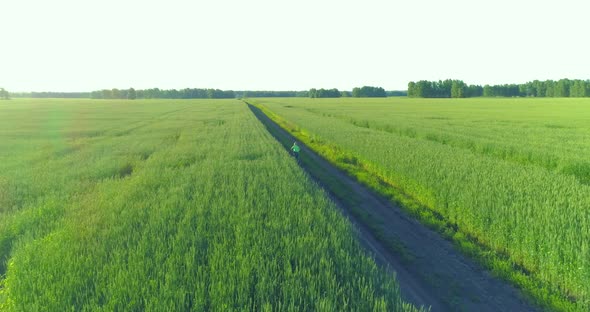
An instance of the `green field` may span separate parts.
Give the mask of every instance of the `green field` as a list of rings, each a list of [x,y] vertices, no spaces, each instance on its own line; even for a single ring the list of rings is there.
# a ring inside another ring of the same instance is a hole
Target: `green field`
[[[532,292],[538,300],[557,309],[587,311],[590,307],[590,99],[506,99],[486,98],[464,99],[416,99],[400,98],[378,99],[343,99],[252,99],[248,101],[259,106],[297,136],[343,168],[354,167],[362,181],[364,175],[376,176],[444,219],[456,231],[452,235],[460,242],[471,242],[483,248],[478,256],[498,259],[487,262],[497,272],[513,274],[507,277]]]
[[[243,103],[235,100],[148,101],[36,100],[11,100],[0,104],[0,311],[161,311],[210,310],[223,311],[246,310],[284,311],[304,310],[331,311],[337,310],[410,311],[416,310],[401,301],[394,275],[379,268],[361,248],[351,225],[278,143],[271,137]],[[567,209],[579,212],[581,202]],[[573,195],[581,186],[576,184],[570,190]]]

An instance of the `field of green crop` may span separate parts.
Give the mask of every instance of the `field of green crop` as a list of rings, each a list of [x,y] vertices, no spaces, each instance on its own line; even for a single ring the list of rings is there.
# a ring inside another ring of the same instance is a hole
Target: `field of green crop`
[[[353,228],[321,191],[301,170],[282,147],[271,137],[242,102],[230,100],[159,101],[13,100],[0,103],[0,310],[5,311],[223,311],[246,310],[283,311],[305,310],[328,311],[342,310],[411,311],[416,310],[401,301],[394,275],[378,268],[358,243]]]
[[[475,238],[481,244],[506,258],[525,275],[532,276],[551,292],[557,292],[570,303],[564,307],[587,311],[590,307],[590,99],[416,99],[400,98],[378,99],[343,99],[254,99],[250,101],[281,117],[298,133],[321,145],[334,146],[344,153],[354,155],[352,161],[399,188],[458,227],[461,233]]]

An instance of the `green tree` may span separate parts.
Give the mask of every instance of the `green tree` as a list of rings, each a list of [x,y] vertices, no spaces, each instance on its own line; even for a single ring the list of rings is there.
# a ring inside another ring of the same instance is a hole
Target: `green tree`
[[[0,99],[4,100],[8,100],[10,99],[10,95],[8,91],[3,88],[0,88]]]
[[[115,88],[114,87],[111,91],[111,95],[112,99],[120,99],[121,97],[121,91],[119,89]]]
[[[100,98],[105,99],[113,99],[113,95],[112,90],[104,89],[100,92],[102,93],[102,97]]]
[[[588,92],[588,88],[589,86],[588,81],[580,80],[571,81],[570,89],[570,93],[569,96],[572,97],[585,97],[589,96]]]
[[[317,89],[313,88],[309,90],[309,97],[314,98],[337,98],[342,96],[342,95],[339,90],[335,88],[331,89],[322,89],[324,88]]]
[[[131,100],[135,100],[137,98],[137,94],[135,89],[134,88],[130,88],[127,93],[127,99]]]
[[[354,88],[353,88],[352,92],[351,96],[352,94],[352,97],[361,97],[360,88],[356,87]]]
[[[318,96],[318,90],[314,88],[311,88],[309,91],[309,97],[312,98],[317,98]]]
[[[535,93],[537,97],[545,97],[546,95],[547,86],[546,82],[542,81],[535,80],[533,83],[535,89]]]
[[[567,97],[569,96],[570,82],[568,79],[560,79],[557,83],[554,90],[554,96],[557,97]]]
[[[582,97],[583,91],[583,84],[581,87],[580,82],[580,80],[575,80],[571,82],[571,83],[569,95],[571,97]]]
[[[433,87],[431,82],[423,80],[416,82],[415,91],[415,93],[417,97],[434,97]]]
[[[485,85],[483,88],[483,96],[486,97],[490,97],[494,96],[492,86],[488,85]]]
[[[352,92],[352,97],[385,97],[387,96],[385,91],[383,88],[379,87],[364,86],[361,88],[355,87]]]
[[[407,96],[412,97],[435,98],[451,98],[449,97],[459,98],[475,96],[481,96],[482,90],[481,86],[467,86],[467,84],[461,80],[445,79],[447,80],[429,81],[422,80],[408,83],[408,87]]]
[[[483,87],[479,85],[469,85],[466,90],[465,97],[481,97],[483,94]]]
[[[532,97],[536,96],[536,90],[533,82],[526,82],[528,83],[518,85],[519,91],[519,96],[524,97]]]
[[[449,97],[475,97],[479,96],[490,97],[590,97],[590,80],[575,80],[563,79],[556,81],[550,80],[542,81],[536,80],[527,82],[523,84],[486,85],[483,87],[476,85],[466,85],[462,80],[448,80],[408,82],[408,97],[442,98]]]
[[[408,92],[408,97],[418,97],[416,87],[416,83],[412,81],[408,83],[408,89],[407,94]]]
[[[447,80],[437,82],[437,95],[436,97],[446,98],[451,97],[451,91],[453,83],[453,80],[449,79],[445,79]]]
[[[546,92],[546,97],[554,97],[555,95],[555,82],[552,80],[548,80],[545,82]]]
[[[451,84],[451,97],[454,98],[464,98],[465,96],[467,86],[466,85],[463,81],[459,80],[453,80]]]

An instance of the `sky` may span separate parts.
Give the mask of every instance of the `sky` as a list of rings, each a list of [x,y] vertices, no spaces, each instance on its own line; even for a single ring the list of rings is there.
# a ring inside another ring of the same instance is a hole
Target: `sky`
[[[141,0],[2,0],[0,7],[0,86],[11,92],[38,91],[87,91],[116,88],[217,88],[227,90],[305,90],[312,88],[336,88],[346,90],[366,85],[383,87],[387,90],[406,90],[408,81],[449,79],[460,79],[469,84],[521,83],[537,79],[590,79],[590,0],[502,0],[490,1],[468,0],[415,0],[411,1],[381,0],[346,1],[318,0]]]

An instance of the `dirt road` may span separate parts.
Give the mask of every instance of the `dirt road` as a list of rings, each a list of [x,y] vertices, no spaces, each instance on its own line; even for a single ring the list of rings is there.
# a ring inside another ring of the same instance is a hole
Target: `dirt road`
[[[432,311],[535,311],[539,310],[527,303],[518,290],[506,283],[492,276],[478,265],[458,252],[451,243],[405,214],[400,208],[371,191],[315,153],[302,144],[301,156],[302,160],[301,165],[332,197],[337,204],[358,230],[359,238],[362,242],[373,254],[378,263],[395,271],[404,297],[408,301],[418,306],[430,306]],[[273,136],[288,149],[295,140],[291,134],[278,126],[256,107],[249,105],[253,113],[266,127]],[[389,245],[384,241],[384,237],[390,240]],[[369,225],[366,220],[374,220]]]

